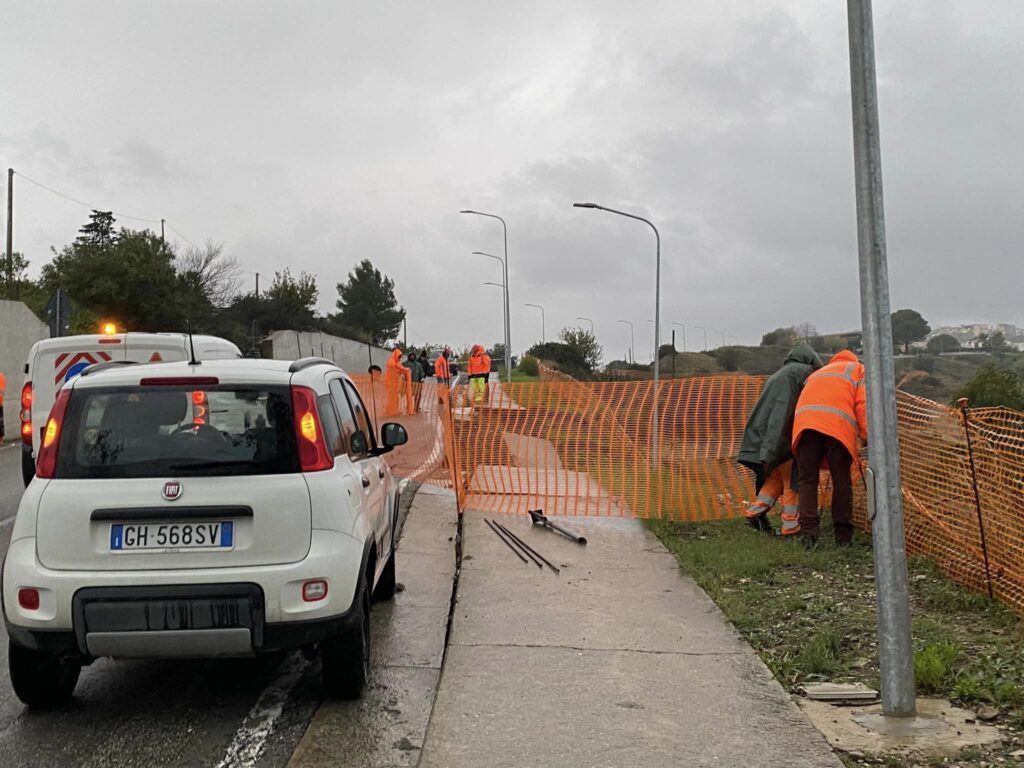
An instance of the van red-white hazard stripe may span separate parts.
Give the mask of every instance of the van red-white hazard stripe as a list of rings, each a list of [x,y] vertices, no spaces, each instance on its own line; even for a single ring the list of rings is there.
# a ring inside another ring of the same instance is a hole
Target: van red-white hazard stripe
[[[72,367],[78,363],[83,361],[91,364],[95,364],[99,362],[109,362],[112,358],[108,353],[101,351],[96,353],[96,358],[91,352],[63,353],[58,355],[55,361],[54,366],[57,372],[54,379],[55,384],[61,383],[64,378]]]

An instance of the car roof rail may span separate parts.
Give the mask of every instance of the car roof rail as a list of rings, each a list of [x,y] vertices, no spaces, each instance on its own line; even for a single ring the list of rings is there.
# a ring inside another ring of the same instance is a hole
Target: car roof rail
[[[332,361],[324,358],[316,357],[309,357],[296,360],[291,363],[288,369],[289,373],[295,373],[314,366],[324,365],[335,366],[336,364]]]
[[[116,367],[128,365],[135,365],[139,364],[138,361],[125,360],[121,361],[109,361],[91,365],[84,369],[82,371],[79,375],[83,377],[105,370],[106,370]]]

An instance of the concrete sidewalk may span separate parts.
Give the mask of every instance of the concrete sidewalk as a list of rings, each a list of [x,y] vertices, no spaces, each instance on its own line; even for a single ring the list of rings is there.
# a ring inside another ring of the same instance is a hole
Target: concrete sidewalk
[[[463,555],[452,634],[420,764],[422,768],[645,766],[806,766],[839,768],[840,760],[695,582],[680,575],[675,560],[639,521],[584,518],[569,521],[590,540],[585,547],[529,525],[524,517],[501,518],[505,524],[563,570],[560,575],[523,563],[486,527],[481,513],[465,513]]]

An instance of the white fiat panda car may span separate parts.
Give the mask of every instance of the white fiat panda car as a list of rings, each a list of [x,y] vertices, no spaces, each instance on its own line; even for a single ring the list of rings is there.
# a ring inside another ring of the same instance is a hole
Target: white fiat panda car
[[[245,656],[283,648],[319,648],[327,694],[357,699],[368,677],[371,598],[389,599],[395,592],[395,533],[399,488],[381,455],[408,440],[401,424],[385,424],[378,435],[353,383],[330,361],[312,358],[297,361],[229,360],[145,364],[107,363],[89,367],[63,386],[44,426],[34,478],[22,498],[2,574],[3,612],[10,641],[10,676],[16,696],[31,706],[52,706],[72,696],[82,666],[96,658]]]

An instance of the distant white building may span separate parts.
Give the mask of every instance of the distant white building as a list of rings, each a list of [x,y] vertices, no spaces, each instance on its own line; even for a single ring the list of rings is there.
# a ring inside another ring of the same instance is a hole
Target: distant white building
[[[946,326],[933,329],[926,339],[911,346],[917,348],[925,348],[929,340],[940,335],[948,335],[956,339],[963,349],[976,349],[984,347],[987,339],[997,332],[1001,332],[1009,345],[1018,351],[1024,351],[1024,330],[1012,324],[1004,323],[996,324],[968,324],[957,326]]]

